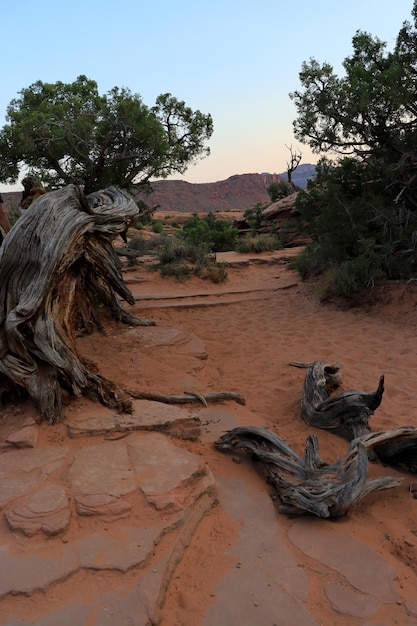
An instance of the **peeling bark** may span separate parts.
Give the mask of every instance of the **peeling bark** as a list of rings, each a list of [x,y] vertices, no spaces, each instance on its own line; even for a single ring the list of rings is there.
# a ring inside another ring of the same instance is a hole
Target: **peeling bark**
[[[281,513],[292,515],[312,514],[322,518],[332,518],[344,516],[352,506],[374,491],[398,486],[403,479],[388,476],[368,479],[368,452],[377,446],[394,440],[400,434],[394,431],[379,438],[373,439],[374,435],[356,439],[350,446],[345,456],[332,464],[326,464],[320,458],[316,435],[310,435],[306,441],[304,460],[300,457],[276,434],[260,427],[238,427],[224,434],[215,444],[218,449],[224,451],[241,451],[251,456],[260,472],[272,487],[275,495],[281,502],[279,509]]]
[[[329,394],[339,387],[342,381],[339,365],[319,360],[307,365],[307,369],[303,389],[301,404],[301,415],[304,421],[309,425],[332,431],[350,441],[360,436],[370,433],[369,418],[380,405],[384,390],[384,376],[381,376],[376,390],[372,392],[367,392],[352,390],[345,391],[333,396]]]
[[[5,388],[26,390],[39,408],[41,417],[52,424],[61,418],[61,391],[65,389],[75,396],[91,394],[107,406],[128,411],[132,403],[123,391],[97,373],[78,356],[75,339],[77,330],[91,331],[94,326],[100,327],[100,307],[106,309],[115,319],[132,324],[149,324],[133,316],[120,305],[117,296],[131,304],[136,301],[123,280],[120,263],[111,242],[116,235],[124,233],[139,210],[133,199],[123,191],[111,187],[87,196],[75,185],[42,195],[32,204],[6,237],[0,252],[0,387],[4,393]]]

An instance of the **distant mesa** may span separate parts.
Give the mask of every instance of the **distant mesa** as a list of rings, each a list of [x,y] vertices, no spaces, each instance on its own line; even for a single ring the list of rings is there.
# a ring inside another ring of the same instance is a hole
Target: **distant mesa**
[[[287,173],[273,174],[264,172],[238,175],[232,176],[225,180],[212,183],[190,183],[179,180],[159,180],[152,183],[153,191],[149,194],[139,194],[137,198],[142,200],[147,204],[151,206],[159,205],[160,210],[176,212],[205,212],[228,211],[232,210],[243,211],[254,206],[259,203],[269,203],[270,199],[267,190],[271,183],[281,180],[287,181]],[[304,189],[307,184],[307,180],[314,177],[316,172],[314,165],[306,164],[299,166],[292,175],[294,184]]]
[[[159,180],[152,183],[153,192],[137,194],[136,200],[141,199],[150,206],[159,205],[160,211],[185,212],[205,212],[228,211],[232,210],[243,211],[254,206],[259,203],[270,203],[270,198],[266,190],[271,183],[281,180],[287,181],[287,173],[273,174],[264,172],[235,175],[224,180],[211,183],[191,183],[180,180]],[[293,183],[301,188],[305,188],[308,179],[313,178],[316,172],[314,164],[302,164],[292,173]],[[6,209],[14,209],[20,204],[21,192],[2,192]]]

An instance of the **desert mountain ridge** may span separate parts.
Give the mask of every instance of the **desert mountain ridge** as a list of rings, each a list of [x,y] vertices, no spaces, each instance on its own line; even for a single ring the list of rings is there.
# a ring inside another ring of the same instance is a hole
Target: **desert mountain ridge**
[[[224,180],[211,183],[191,183],[180,180],[159,180],[152,182],[152,191],[148,193],[141,193],[136,196],[137,200],[142,200],[151,207],[157,206],[160,211],[185,212],[210,212],[235,210],[243,211],[254,206],[259,203],[269,203],[270,199],[267,190],[270,184],[282,180],[287,180],[287,173],[251,173],[234,175]],[[293,183],[304,189],[308,179],[313,178],[315,174],[315,166],[311,164],[301,164],[293,173]],[[10,211],[16,209],[19,205],[21,192],[2,192],[5,207]]]
[[[270,184],[282,180],[287,181],[287,173],[273,174],[263,172],[234,175],[224,180],[211,183],[190,183],[179,180],[159,180],[152,183],[152,192],[148,194],[140,194],[136,197],[150,206],[157,206],[162,211],[185,212],[211,212],[234,210],[243,211],[254,206],[259,203],[269,203],[270,199],[267,190]],[[302,188],[306,186],[307,180],[315,176],[315,166],[310,164],[303,164],[298,167],[293,174],[293,183]]]

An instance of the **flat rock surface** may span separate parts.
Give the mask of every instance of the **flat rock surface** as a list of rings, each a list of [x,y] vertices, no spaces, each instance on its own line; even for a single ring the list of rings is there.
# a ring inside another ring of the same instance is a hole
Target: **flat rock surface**
[[[137,430],[158,430],[187,439],[197,439],[200,433],[200,421],[197,413],[188,409],[149,400],[134,400],[132,414],[115,414],[110,411],[99,413],[89,416],[82,416],[72,419],[68,425],[68,433],[70,437],[77,437],[89,435],[99,435],[113,433],[127,433]]]
[[[417,422],[415,406],[415,340],[417,289],[412,285],[388,285],[370,309],[342,310],[320,304],[313,289],[288,268],[288,260],[295,252],[280,251],[258,255],[226,255],[228,280],[220,285],[197,279],[181,282],[161,277],[141,264],[126,272],[136,303],[130,310],[140,317],[153,319],[157,326],[132,328],[105,319],[105,334],[96,333],[76,339],[80,355],[96,364],[98,372],[125,389],[144,393],[172,395],[232,391],[246,398],[245,407],[231,400],[222,403],[172,405],[134,398],[132,415],[117,414],[85,397],[70,400],[60,425],[37,424],[36,408],[26,401],[3,404],[0,419],[0,623],[9,626],[122,626],[231,626],[315,625],[326,626],[415,626],[417,618],[417,500],[412,497],[413,475],[370,463],[370,478],[389,475],[405,478],[401,487],[369,495],[337,521],[282,516],[253,460],[236,452],[220,453],[213,444],[224,432],[242,424],[265,427],[280,435],[301,456],[310,430],[299,415],[304,372],[288,363],[322,358],[341,363],[344,389],[372,390],[382,372],[387,376],[383,402],[371,420],[375,431]],[[347,442],[325,431],[316,431],[323,460],[331,463],[346,452]]]
[[[47,448],[11,450],[0,455],[0,481],[1,485],[0,494],[0,509],[8,503],[23,495],[28,493],[43,483],[51,473],[61,466],[68,450],[66,447],[51,447]]]
[[[299,522],[292,527],[288,534],[289,539],[308,556],[312,557],[316,560],[337,571],[356,589],[375,597],[387,603],[393,603],[399,598],[395,586],[396,571],[372,549],[347,534],[344,536],[339,533],[333,533],[330,526],[312,519]]]
[[[71,515],[69,504],[69,499],[63,486],[59,485],[49,485],[24,498],[17,504],[6,511],[5,515],[10,528],[14,530],[21,530],[25,535],[32,536],[37,532],[41,531],[48,536],[59,534],[65,530],[69,524]]]

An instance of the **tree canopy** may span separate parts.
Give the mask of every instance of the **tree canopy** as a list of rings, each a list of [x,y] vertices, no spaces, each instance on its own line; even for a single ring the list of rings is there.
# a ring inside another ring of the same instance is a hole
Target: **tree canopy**
[[[353,259],[360,278],[350,284],[359,287],[371,282],[369,272],[376,258],[378,269],[373,275],[393,277],[408,273],[414,275],[417,269],[417,38],[417,0],[412,10],[413,22],[404,21],[392,50],[388,50],[386,43],[368,33],[357,31],[352,40],[353,53],[343,61],[344,74],[338,77],[329,63],[320,63],[313,58],[303,63],[300,74],[301,89],[290,94],[297,108],[298,117],[294,122],[295,137],[318,153],[331,153],[335,159],[326,158],[319,163],[319,177],[300,198],[300,204],[314,241],[316,262],[319,254],[321,267],[335,267]],[[368,259],[362,266],[358,259],[364,260],[364,253]]]
[[[154,106],[148,108],[139,96],[126,88],[113,87],[106,95],[99,95],[97,82],[81,75],[71,84],[59,82],[51,84],[38,81],[19,92],[19,97],[12,100],[7,109],[6,125],[0,130],[0,151],[2,158],[0,165],[0,182],[16,183],[20,168],[26,167],[52,189],[73,183],[84,185],[86,194],[113,184],[122,187],[141,186],[156,177],[165,177],[173,173],[184,173],[190,163],[211,153],[206,143],[213,133],[212,117],[191,109],[168,93],[159,95]]]

